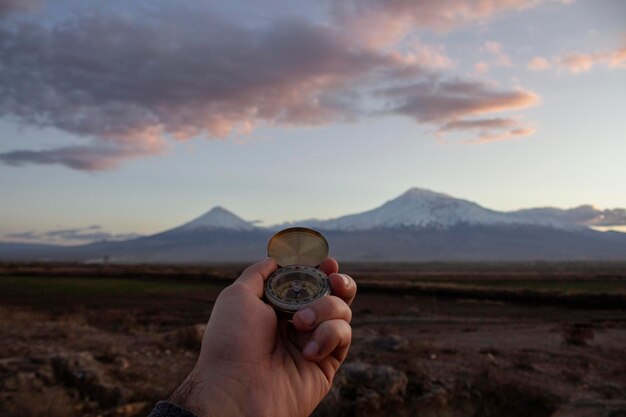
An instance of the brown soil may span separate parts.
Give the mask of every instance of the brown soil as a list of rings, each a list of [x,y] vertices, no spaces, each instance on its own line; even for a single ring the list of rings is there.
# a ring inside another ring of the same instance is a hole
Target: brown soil
[[[626,416],[626,313],[625,309],[577,308],[462,298],[363,291],[354,302],[353,345],[345,366],[336,378],[335,387],[316,412],[316,416],[538,416]],[[198,329],[208,318],[219,288],[208,286],[202,292],[167,294],[100,296],[28,295],[0,296],[0,416],[146,416],[155,401],[165,398],[193,366],[198,350]]]

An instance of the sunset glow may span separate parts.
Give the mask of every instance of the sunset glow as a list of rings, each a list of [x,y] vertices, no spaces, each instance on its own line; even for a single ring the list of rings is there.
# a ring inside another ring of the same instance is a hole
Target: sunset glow
[[[232,1],[222,5],[187,1],[90,2],[42,1],[4,2],[0,9],[0,185],[3,197],[0,207],[0,240],[74,243],[154,233],[184,222],[220,204],[246,219],[268,224],[311,218],[327,218],[370,209],[414,186],[450,193],[501,211],[548,206],[569,208],[591,203],[603,209],[626,208],[626,119],[626,3],[615,0],[412,1],[350,0],[323,2]]]

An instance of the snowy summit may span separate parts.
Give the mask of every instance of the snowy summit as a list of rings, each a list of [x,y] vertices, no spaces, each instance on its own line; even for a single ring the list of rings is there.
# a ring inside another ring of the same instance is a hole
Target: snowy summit
[[[179,231],[183,230],[188,231],[192,230],[215,229],[222,229],[243,231],[256,229],[252,223],[246,221],[222,207],[216,206],[206,213],[195,219],[177,228]]]
[[[380,207],[360,213],[323,221],[308,221],[307,225],[325,230],[335,230],[350,231],[394,228],[448,228],[459,224],[490,226],[517,225],[537,225],[567,229],[580,229],[579,225],[552,217],[540,216],[532,216],[516,212],[501,212],[485,208],[471,201],[455,198],[445,194],[419,188],[411,188],[400,196],[385,203]]]

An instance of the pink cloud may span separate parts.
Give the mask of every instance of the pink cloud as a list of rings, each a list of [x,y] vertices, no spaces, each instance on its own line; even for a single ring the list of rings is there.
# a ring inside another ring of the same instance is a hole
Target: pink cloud
[[[527,68],[534,71],[544,71],[551,68],[565,70],[572,73],[577,74],[591,71],[594,66],[603,65],[611,69],[622,69],[626,68],[626,47],[622,47],[615,50],[605,50],[593,53],[580,53],[576,52],[557,56],[550,59],[538,56],[534,57],[527,63]]]
[[[397,100],[397,106],[393,109],[393,113],[404,114],[413,117],[420,122],[448,122],[469,116],[475,116],[490,113],[521,109],[536,105],[539,101],[539,97],[535,93],[523,90],[498,90],[482,82],[470,81],[446,81],[442,82],[422,82],[407,86],[391,88],[384,92],[385,96]]]
[[[550,68],[550,64],[548,60],[547,59],[542,57],[536,56],[537,57],[533,57],[531,61],[527,64],[527,68],[534,71],[542,71],[546,70]]]
[[[547,0],[425,0],[417,2],[413,0],[338,0],[330,3],[335,17],[339,23],[354,39],[374,47],[389,45],[398,41],[409,32],[418,29],[433,29],[439,31],[446,31],[453,28],[487,20],[509,12],[517,12],[537,6]]]
[[[607,53],[606,61],[607,65],[611,68],[626,68],[626,47],[623,47],[615,51]]]
[[[404,41],[403,40],[401,47],[403,59],[407,62],[425,69],[432,70],[444,70],[452,68],[455,65],[451,58],[446,54],[444,45],[424,44],[418,37],[413,37]]]
[[[512,62],[509,56],[503,52],[501,44],[497,42],[493,41],[489,41],[484,44],[484,50],[493,56],[493,65],[502,66],[511,66]]]
[[[477,135],[474,139],[465,140],[464,143],[473,144],[479,144],[498,141],[535,134],[535,128],[523,122],[518,118],[490,118],[484,119],[457,120],[449,122],[439,128],[437,132],[439,137],[443,137],[445,132],[463,130],[477,131]]]
[[[482,132],[474,139],[468,140],[463,143],[469,144],[482,144],[506,140],[527,136],[534,134],[536,130],[534,128],[527,126],[521,126],[514,129],[508,130],[501,132]]]
[[[475,63],[473,74],[476,75],[482,75],[486,74],[489,70],[489,64],[486,62],[482,61]]]
[[[592,55],[580,54],[569,54],[558,59],[558,65],[563,68],[564,68],[573,73],[587,72],[593,67],[594,63],[594,58]]]
[[[441,29],[489,18],[499,14],[534,6],[536,2],[519,0],[466,2],[459,0],[413,2],[406,0],[353,2],[346,0],[333,3],[333,22],[323,24],[291,16],[246,27],[209,9],[195,9],[172,2],[149,13],[129,16],[112,12],[78,14],[64,21],[16,20],[0,26],[2,73],[0,80],[0,116],[34,128],[56,128],[83,140],[85,144],[35,150],[15,150],[0,154],[0,161],[10,165],[60,164],[73,169],[92,171],[111,169],[128,159],[164,153],[170,140],[187,140],[194,137],[219,138],[248,133],[258,126],[308,126],[355,120],[360,117],[389,113],[411,117],[419,123],[440,126],[502,111],[518,110],[536,103],[539,97],[529,91],[500,89],[472,81],[445,81],[442,73],[455,66],[442,45],[428,44],[405,34],[417,27]],[[494,42],[485,47],[504,66],[506,55],[499,44]],[[384,45],[403,36],[403,43],[390,48]],[[476,132],[468,124],[461,131]],[[490,131],[506,129],[492,126]]]
[[[474,143],[499,140],[532,134],[535,130],[517,119],[492,117],[478,119],[474,117],[523,109],[538,104],[540,99],[535,93],[519,89],[513,90],[502,90],[482,82],[472,81],[433,81],[417,83],[407,86],[390,88],[379,93],[392,103],[387,112],[411,117],[420,122],[436,126],[436,136],[440,138],[450,131],[470,132],[479,131],[479,138],[468,142]]]
[[[182,140],[201,135],[212,138],[245,133],[260,124],[295,126],[324,124],[354,118],[361,111],[350,95],[352,89],[378,73],[398,79],[418,72],[418,65],[391,53],[355,48],[336,31],[307,21],[286,19],[261,28],[251,29],[233,25],[213,14],[191,15],[177,9],[174,15],[164,11],[151,17],[158,20],[129,20],[117,15],[83,15],[71,24],[52,27],[30,23],[16,23],[16,29],[0,28],[0,36],[7,41],[0,44],[0,54],[3,58],[3,76],[0,80],[0,116],[11,117],[26,125],[56,128],[88,139],[91,145],[34,151],[18,151],[0,154],[2,161],[16,165],[26,163],[60,163],[74,169],[97,170],[115,167],[120,160],[161,152],[166,138]],[[445,56],[423,47],[420,53],[439,65],[445,62]]]
[[[597,65],[603,65],[609,68],[622,69],[626,68],[626,47],[622,47],[614,51],[606,50],[588,54],[578,53],[573,53],[555,58],[558,66],[572,73],[578,73],[587,72]]]

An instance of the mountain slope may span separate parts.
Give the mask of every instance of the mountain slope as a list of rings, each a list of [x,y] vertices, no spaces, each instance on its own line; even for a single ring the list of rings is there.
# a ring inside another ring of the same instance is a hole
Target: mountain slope
[[[595,226],[614,226],[626,224],[626,209],[611,209],[601,210],[589,205],[583,205],[569,209],[562,209],[550,207],[532,208],[519,210],[511,213],[530,219],[551,219],[555,221],[566,222],[572,222],[580,225]]]
[[[185,231],[204,229],[218,229],[237,230],[241,231],[246,230],[252,230],[256,228],[252,223],[246,221],[222,207],[216,206],[206,213],[172,230]]]
[[[523,261],[622,260],[626,259],[626,233],[598,232],[578,223],[602,212],[604,221],[618,219],[623,214],[620,210],[600,211],[590,206],[583,206],[568,210],[545,208],[500,212],[485,208],[475,203],[428,190],[414,188],[375,209],[330,220],[310,220],[282,226],[309,226],[321,230],[331,245],[331,255],[343,261],[387,262],[392,261]],[[0,244],[0,260],[37,260],[133,263],[180,263],[249,262],[266,257],[266,243],[278,227],[257,227],[223,208],[215,207],[203,215],[185,224],[153,235],[120,242],[98,242],[82,246],[66,247]]]
[[[304,224],[325,230],[334,230],[351,231],[396,228],[447,228],[458,225],[508,226],[513,225],[523,225],[544,226],[570,230],[581,230],[582,226],[562,218],[555,216],[530,215],[516,212],[507,213],[490,210],[470,201],[454,198],[448,195],[418,188],[411,188],[407,192],[375,209],[360,213],[323,221],[316,220],[306,221]]]

